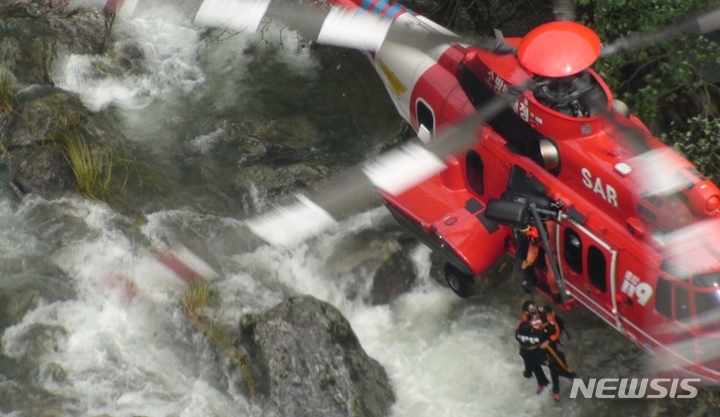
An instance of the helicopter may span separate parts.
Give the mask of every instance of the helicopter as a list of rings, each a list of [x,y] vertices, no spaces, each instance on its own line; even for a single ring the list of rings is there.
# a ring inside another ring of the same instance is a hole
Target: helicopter
[[[621,101],[614,99],[608,85],[591,67],[599,59],[683,36],[720,30],[720,8],[662,31],[634,36],[603,44],[595,32],[574,20],[574,1],[555,0],[555,21],[543,24],[519,38],[506,38],[498,31],[493,39],[459,35],[391,0],[329,0],[311,6],[270,0],[204,0],[195,17],[196,25],[253,32],[265,18],[279,19],[310,40],[324,44],[358,49],[366,53],[399,113],[416,131],[417,138],[341,175],[318,188],[296,196],[296,202],[259,215],[245,222],[252,232],[272,245],[291,246],[329,229],[340,220],[369,206],[378,197],[399,224],[445,259],[445,279],[459,297],[470,297],[475,279],[506,254],[518,251],[518,231],[532,225],[538,230],[547,261],[537,266],[535,288],[563,310],[585,307],[660,362],[659,371],[679,372],[712,383],[720,382],[720,238],[720,189],[689,162],[653,136],[649,129]],[[107,0],[105,10],[123,8],[123,0]]]

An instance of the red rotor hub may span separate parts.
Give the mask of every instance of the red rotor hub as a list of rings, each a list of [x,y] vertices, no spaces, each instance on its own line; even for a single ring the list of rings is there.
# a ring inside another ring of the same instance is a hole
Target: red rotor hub
[[[529,71],[537,75],[556,78],[576,74],[590,67],[598,57],[602,46],[599,38],[595,32],[583,25],[573,22],[557,21],[541,25],[525,35],[518,46],[517,53],[520,64]]]

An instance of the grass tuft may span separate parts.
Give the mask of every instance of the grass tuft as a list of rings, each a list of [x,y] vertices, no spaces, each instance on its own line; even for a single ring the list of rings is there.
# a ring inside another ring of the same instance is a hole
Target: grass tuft
[[[235,347],[233,339],[220,325],[205,314],[205,307],[211,307],[219,304],[218,294],[211,290],[209,284],[202,281],[189,286],[182,298],[183,309],[191,325],[198,331],[204,334],[209,343],[231,359],[234,365],[238,367],[252,399],[257,401],[257,394],[250,367],[250,358],[244,351]]]
[[[17,98],[16,93],[11,83],[8,79],[3,68],[0,68],[0,113],[8,114],[13,111],[15,107],[17,102]]]
[[[66,158],[76,178],[80,190],[87,198],[95,200],[102,200],[109,194],[113,170],[115,162],[112,148],[108,146],[94,148],[89,146],[83,134],[77,130],[68,130],[58,133],[65,146]]]

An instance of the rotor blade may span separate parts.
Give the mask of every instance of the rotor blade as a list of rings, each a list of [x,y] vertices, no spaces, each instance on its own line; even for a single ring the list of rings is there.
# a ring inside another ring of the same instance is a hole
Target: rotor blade
[[[648,138],[652,134],[633,123],[631,119],[611,110],[607,98],[602,90],[591,85],[579,77],[575,81],[583,91],[581,98],[582,102],[589,108],[592,115],[599,114],[609,123],[610,133],[614,129],[620,136],[633,154],[624,159],[620,165],[624,176],[629,176],[641,188],[641,197],[661,196],[676,199],[675,194],[684,190],[690,190],[696,186],[704,187],[703,182],[705,178],[696,170],[694,166],[671,147],[652,145]],[[676,214],[672,216],[678,221],[683,217]],[[679,223],[671,227],[672,230],[683,224]],[[670,227],[665,222],[665,228]],[[683,204],[687,205],[686,199]]]
[[[392,22],[389,18],[385,18],[360,10],[351,10],[334,6],[326,10],[315,7],[310,7],[299,4],[287,4],[265,0],[207,0],[202,3],[195,17],[195,23],[202,26],[228,28],[237,31],[255,32],[263,18],[274,18],[282,21],[308,38],[321,43],[364,50],[377,50],[385,37]]]
[[[421,45],[425,47],[450,43],[466,43],[499,54],[512,53],[515,49],[501,40],[473,37],[461,37],[449,32],[442,33],[418,20],[414,24],[394,25],[392,19],[361,9],[351,9],[335,6],[325,9],[294,3],[285,3],[269,0],[205,0],[200,7],[195,18],[195,23],[202,26],[228,28],[237,31],[255,32],[263,18],[271,18],[278,19],[299,32],[306,38],[322,44],[351,48],[367,51],[377,51],[387,37],[397,43],[414,46]]]
[[[702,274],[712,270],[720,261],[720,236],[711,232],[720,229],[720,218],[710,218],[678,229],[661,237],[662,245],[661,251],[664,259],[673,271],[673,275],[683,278],[693,275]]]
[[[102,9],[108,13],[115,13],[123,17],[131,16],[137,5],[139,0],[70,0],[68,6],[71,10],[78,8],[91,8]]]
[[[418,139],[381,155],[374,160],[352,168],[343,174],[331,180],[320,189],[307,195],[296,195],[297,201],[291,205],[276,207],[268,213],[249,219],[246,223],[252,232],[269,243],[282,246],[293,245],[322,232],[349,215],[363,211],[377,201],[377,190],[393,195],[398,195],[446,169],[444,158],[469,147],[480,138],[478,132],[479,125],[493,118],[512,103],[524,91],[532,87],[533,82],[529,81],[518,87],[510,89],[504,94],[495,98],[476,113],[442,132],[429,144],[423,145]]]
[[[553,12],[557,21],[575,21],[575,0],[554,0],[553,5]]]
[[[698,17],[689,18],[675,25],[660,31],[630,36],[626,38],[621,38],[604,47],[601,52],[600,57],[606,57],[618,53],[627,52],[648,47],[658,43],[674,40],[685,36],[705,34],[720,29],[720,6]]]

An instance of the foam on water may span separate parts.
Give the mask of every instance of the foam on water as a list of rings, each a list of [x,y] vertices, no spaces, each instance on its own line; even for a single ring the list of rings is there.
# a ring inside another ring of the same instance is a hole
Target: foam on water
[[[429,276],[430,264],[428,248],[420,247],[412,253],[420,273],[413,289],[388,306],[368,306],[360,298],[350,299],[345,296],[343,277],[337,277],[330,252],[345,238],[384,221],[386,213],[381,209],[364,213],[349,220],[336,229],[308,243],[284,250],[263,246],[253,252],[235,256],[236,265],[250,269],[263,286],[280,295],[309,294],[334,304],[348,318],[367,352],[386,368],[397,393],[397,402],[393,409],[393,416],[445,416],[488,415],[493,416],[536,415],[553,401],[549,395],[535,396],[533,383],[521,378],[522,365],[513,336],[517,318],[507,316],[495,308],[461,300]],[[223,288],[235,287],[235,291],[222,294],[239,294],[237,301],[242,299],[241,293],[249,278],[245,275],[228,277]],[[374,271],[370,270],[356,279],[370,281]],[[231,296],[225,301],[230,305],[240,304]]]
[[[7,328],[1,337],[4,355],[19,361],[40,362],[34,384],[61,399],[63,410],[71,415],[174,415],[193,416],[251,414],[251,406],[241,398],[235,398],[229,394],[209,348],[202,338],[193,337],[181,312],[179,301],[185,285],[145,253],[148,248],[136,245],[119,229],[117,216],[105,207],[79,200],[66,202],[57,210],[47,212],[55,215],[72,206],[75,217],[87,228],[82,238],[62,247],[51,256],[78,290],[77,299],[48,303],[44,302],[24,316],[20,322]],[[113,281],[119,275],[137,284],[139,291],[128,296],[126,287]],[[63,224],[72,224],[67,217],[59,216]],[[24,223],[22,218],[16,218],[17,223]],[[38,341],[38,332],[45,335]]]
[[[78,290],[77,299],[43,303],[2,334],[4,354],[18,361],[31,360],[40,363],[34,383],[62,400],[63,409],[70,414],[221,416],[231,415],[244,416],[257,415],[252,405],[230,388],[204,339],[190,330],[178,304],[185,285],[146,254],[152,245],[182,233],[209,246],[218,232],[230,225],[211,216],[180,210],[154,213],[141,229],[144,244],[130,238],[122,226],[124,219],[103,206],[79,200],[43,203],[48,215],[58,216],[59,233],[80,237],[62,246],[51,256]],[[386,368],[397,396],[392,416],[538,415],[551,404],[550,395],[535,396],[533,382],[520,378],[522,367],[512,335],[516,320],[494,307],[460,299],[430,277],[429,250],[420,246],[411,254],[420,273],[412,290],[389,305],[369,306],[359,297],[347,298],[347,280],[371,281],[374,269],[350,268],[353,272],[338,274],[337,262],[349,260],[332,253],[344,240],[385,222],[387,214],[380,208],[351,218],[329,233],[291,249],[276,249],[263,244],[250,252],[216,256],[212,261],[222,269],[222,276],[211,283],[221,294],[223,319],[232,325],[245,313],[266,311],[289,295],[309,294],[332,303],[348,318],[366,351]],[[139,292],[133,297],[124,297],[124,286],[101,286],[116,272],[138,284]],[[34,211],[23,207],[13,215],[22,217]],[[84,232],[72,235],[65,227],[79,228]],[[42,344],[37,341],[38,329],[45,331]],[[56,377],[59,366],[64,377]]]
[[[132,16],[115,20],[108,54],[102,56],[68,55],[55,68],[54,81],[57,86],[78,93],[83,101],[91,110],[98,111],[111,107],[118,109],[132,133],[145,132],[141,137],[162,135],[162,129],[192,114],[192,104],[204,100],[211,101],[216,110],[236,109],[242,102],[248,86],[247,67],[257,56],[246,51],[273,50],[272,59],[285,64],[298,73],[312,76],[317,64],[305,44],[301,42],[297,33],[274,22],[263,27],[262,34],[209,32],[191,23],[196,6],[156,0],[149,2],[143,2]],[[138,134],[129,134],[130,139]]]

